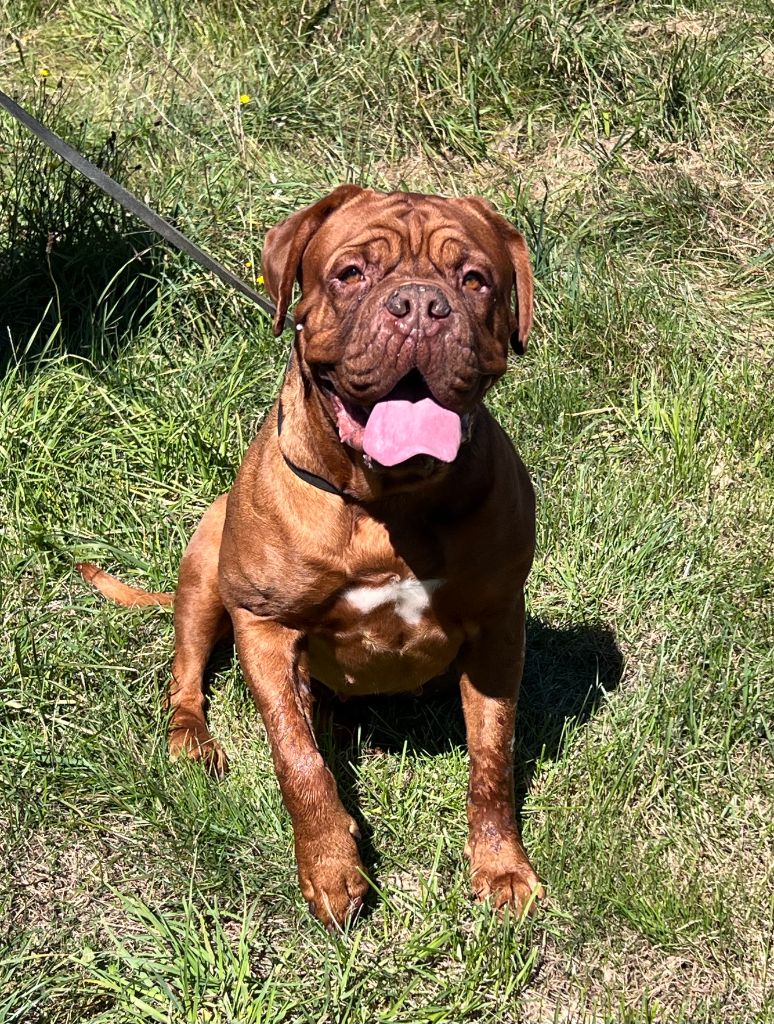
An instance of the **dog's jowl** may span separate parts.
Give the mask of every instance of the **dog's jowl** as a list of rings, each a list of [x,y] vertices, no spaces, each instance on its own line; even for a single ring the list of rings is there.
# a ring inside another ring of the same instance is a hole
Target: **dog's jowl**
[[[184,554],[174,603],[176,641],[170,689],[170,753],[201,759],[217,773],[226,769],[225,754],[210,734],[203,713],[203,673],[215,642],[233,631],[241,667],[264,721],[283,798],[292,819],[301,889],[314,913],[328,924],[341,924],[360,907],[366,888],[355,823],[344,807],[313,735],[313,680],[342,695],[388,694],[415,690],[452,667],[459,677],[470,758],[467,853],[475,895],[519,911],[542,889],[522,846],[515,818],[512,754],[515,711],[524,658],[524,585],[534,554],[534,496],[525,466],[482,402],[490,385],[505,372],[509,347],[523,353],[532,321],[532,278],[525,241],[482,199],[450,199],[407,193],[382,194],[347,184],[271,229],[263,257],[266,286],[277,304],[276,331],[280,332],[296,281],[301,287],[293,354],[280,396],[245,456],[232,489],[209,508]],[[91,565],[80,569],[108,597],[128,605],[173,599],[130,589]]]

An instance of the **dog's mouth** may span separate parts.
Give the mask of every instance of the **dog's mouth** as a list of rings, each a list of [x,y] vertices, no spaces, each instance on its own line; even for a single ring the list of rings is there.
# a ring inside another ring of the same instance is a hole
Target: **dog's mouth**
[[[319,368],[316,375],[321,386],[331,400],[341,441],[364,454],[367,465],[391,468],[401,466],[417,456],[427,456],[444,463],[453,463],[462,444],[469,439],[471,414],[461,416],[439,404],[419,371],[415,369],[408,374],[386,395],[371,405],[356,404],[338,393],[329,369]]]

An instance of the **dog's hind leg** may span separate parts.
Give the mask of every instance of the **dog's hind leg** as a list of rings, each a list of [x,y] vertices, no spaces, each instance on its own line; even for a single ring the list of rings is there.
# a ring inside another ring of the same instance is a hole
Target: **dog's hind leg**
[[[207,511],[187,547],[181,563],[178,586],[174,601],[175,651],[168,694],[168,707],[171,711],[169,727],[169,753],[173,759],[183,755],[199,760],[213,773],[222,776],[227,768],[227,757],[218,742],[212,738],[205,720],[203,682],[207,663],[216,643],[230,634],[231,628],[230,618],[222,603],[218,585],[218,562],[226,507],[227,495],[221,495]]]

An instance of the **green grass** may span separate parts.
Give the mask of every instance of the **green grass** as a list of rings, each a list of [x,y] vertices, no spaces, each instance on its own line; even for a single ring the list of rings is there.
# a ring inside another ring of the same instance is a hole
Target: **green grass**
[[[172,588],[183,546],[208,503],[226,488],[281,379],[285,349],[256,310],[160,245],[1,116],[0,121],[0,1021],[383,1022],[623,1022],[774,1021],[774,462],[773,21],[770,6],[636,1],[618,5],[530,0],[516,8],[485,2],[232,3],[225,0],[8,0],[0,5],[0,83],[240,274],[255,274],[266,228],[340,181],[487,196],[527,233],[538,278],[535,341],[494,393],[491,404],[527,460],[538,490],[539,553],[529,587],[528,659],[518,732],[520,805],[526,842],[550,895],[534,920],[519,925],[470,902],[463,852],[466,752],[458,702],[404,700],[335,709],[320,730],[345,798],[361,815],[374,891],[370,912],[349,935],[331,939],[308,915],[296,886],[291,837],[262,728],[228,651],[213,669],[212,722],[234,765],[223,785],[165,757],[163,696],[173,638],[169,614],[113,609],[88,591],[72,569],[76,558],[93,558],[138,585]]]

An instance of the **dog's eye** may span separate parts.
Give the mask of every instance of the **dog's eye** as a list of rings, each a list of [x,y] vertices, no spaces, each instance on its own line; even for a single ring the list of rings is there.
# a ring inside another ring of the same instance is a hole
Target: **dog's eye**
[[[485,284],[484,278],[478,273],[474,271],[468,271],[464,276],[462,280],[462,285],[466,290],[477,291],[481,289]]]
[[[336,276],[338,276],[338,280],[345,284],[353,284],[358,283],[364,279],[364,275],[358,266],[353,265],[347,267]]]

